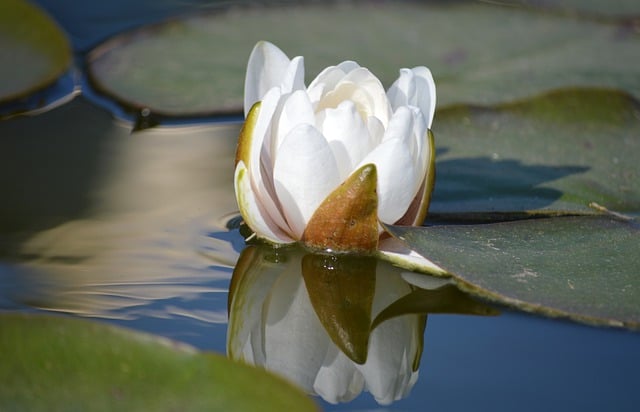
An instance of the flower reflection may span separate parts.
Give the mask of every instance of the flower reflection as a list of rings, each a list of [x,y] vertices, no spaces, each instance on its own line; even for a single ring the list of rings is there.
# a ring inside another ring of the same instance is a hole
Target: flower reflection
[[[299,248],[274,248],[263,245],[252,245],[243,251],[232,278],[229,299],[229,324],[227,338],[227,351],[231,358],[262,366],[288,378],[310,393],[315,394],[332,403],[345,402],[353,399],[366,389],[379,404],[388,404],[406,396],[417,380],[427,316],[426,311],[440,312],[437,303],[442,304],[443,290],[448,296],[445,311],[484,314],[493,313],[491,309],[470,299],[441,279],[432,279],[433,290],[420,289],[404,279],[412,280],[398,268],[369,257],[310,254]]]

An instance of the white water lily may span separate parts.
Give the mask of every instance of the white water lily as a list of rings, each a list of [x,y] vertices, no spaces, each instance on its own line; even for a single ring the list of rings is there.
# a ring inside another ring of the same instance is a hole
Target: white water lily
[[[433,185],[434,173],[434,156],[433,137],[430,131],[435,109],[435,85],[430,71],[425,67],[400,70],[400,76],[387,91],[369,70],[350,60],[326,68],[305,88],[303,57],[288,58],[279,48],[268,42],[259,42],[250,54],[245,83],[245,124],[241,133],[236,158],[235,181],[236,196],[243,219],[259,238],[278,244],[298,241],[330,249],[351,249],[355,238],[363,238],[362,230],[346,234],[373,204],[373,218],[363,224],[376,238],[365,244],[364,249],[373,250],[378,249],[378,235],[383,231],[377,223],[414,225],[421,224],[425,217]],[[371,178],[374,185],[364,185],[362,190],[373,195],[370,199],[348,188],[366,181]],[[342,216],[336,210],[336,204],[343,206]],[[336,193],[347,181],[349,186]],[[309,230],[310,222],[314,223],[313,233]],[[342,237],[337,241],[328,237]]]

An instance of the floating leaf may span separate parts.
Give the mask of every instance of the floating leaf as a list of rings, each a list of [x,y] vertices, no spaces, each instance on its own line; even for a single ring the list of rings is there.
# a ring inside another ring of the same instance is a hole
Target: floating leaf
[[[220,355],[201,353],[190,347],[149,335],[82,320],[49,316],[19,315],[0,315],[0,348],[3,358],[0,368],[0,377],[3,383],[0,389],[0,410],[80,410],[87,411],[110,410],[150,410],[163,411],[186,410],[274,410],[315,410],[315,404],[300,391],[284,381],[264,371],[234,362]]]
[[[0,4],[0,67],[0,76],[3,80],[0,84],[0,103],[23,97],[50,85],[67,70],[71,63],[72,55],[70,45],[64,34],[50,18],[38,8],[29,2],[21,0],[3,0]]]
[[[551,210],[593,212],[588,204],[595,202],[612,210],[631,213],[640,211],[640,138],[640,122],[638,102],[624,94],[602,90],[562,90],[525,102],[488,108],[460,107],[439,111],[434,126],[437,130],[438,160],[436,167],[437,177],[430,212],[439,213]]]
[[[451,273],[459,287],[478,296],[522,309],[551,316],[562,316],[589,323],[640,328],[640,225],[634,221],[624,221],[606,216],[584,216],[525,220],[483,225],[454,225],[427,227],[388,227],[392,234],[403,241],[411,248]]]
[[[244,77],[248,53],[258,40],[271,40],[291,56],[304,55],[308,82],[325,67],[350,58],[369,68],[388,86],[397,78],[399,68],[426,65],[433,71],[438,87],[438,107],[459,103],[492,104],[517,100],[560,87],[581,86],[620,88],[640,97],[640,78],[638,74],[640,38],[637,33],[622,22],[616,23],[577,19],[571,16],[539,13],[528,8],[495,6],[486,2],[468,1],[451,4],[418,4],[414,2],[359,2],[347,4],[264,7],[236,7],[222,12],[169,22],[118,36],[97,47],[88,57],[90,75],[97,88],[129,106],[148,107],[155,112],[176,115],[194,115],[233,110],[241,111]]]

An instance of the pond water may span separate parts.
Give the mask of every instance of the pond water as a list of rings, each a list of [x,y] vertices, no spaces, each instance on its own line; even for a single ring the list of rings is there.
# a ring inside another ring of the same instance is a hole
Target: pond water
[[[42,115],[0,120],[0,312],[45,312],[92,319],[168,337],[208,351],[227,353],[228,295],[234,267],[246,245],[237,227],[237,208],[233,192],[233,159],[240,122],[229,121],[193,126],[158,127],[131,133],[132,125],[117,119],[83,95]],[[428,315],[417,381],[408,396],[389,405],[380,405],[366,391],[349,402],[334,404],[316,398],[324,410],[370,411],[567,410],[596,411],[606,410],[635,411],[640,403],[640,333],[610,328],[599,328],[533,316],[502,307],[500,316]],[[194,8],[216,7],[216,1],[106,2],[92,9],[80,10],[67,1],[38,1],[64,25],[80,54],[114,33]],[[391,346],[405,344],[406,336],[380,329]],[[443,167],[437,179],[455,179],[455,169]],[[392,285],[377,286],[376,294],[390,294]]]
[[[149,129],[131,134],[131,125],[112,120],[111,115],[80,97],[63,106],[36,117],[22,117],[0,122],[3,149],[0,162],[1,212],[0,311],[48,311],[95,319],[176,339],[206,350],[225,353],[227,326],[227,293],[234,265],[245,243],[238,230],[227,228],[236,211],[231,172],[239,123]],[[634,410],[640,399],[637,388],[640,363],[640,334],[621,330],[596,328],[504,310],[501,316],[429,315],[417,382],[409,396],[388,406],[379,406],[368,392],[350,402],[334,405],[321,401],[325,410]]]

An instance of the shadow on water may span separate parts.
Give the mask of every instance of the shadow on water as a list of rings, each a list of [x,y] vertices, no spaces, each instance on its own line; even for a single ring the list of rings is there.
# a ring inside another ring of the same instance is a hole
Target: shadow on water
[[[528,165],[514,159],[493,159],[489,157],[452,158],[436,162],[437,177],[430,211],[436,213],[504,211],[522,211],[548,208],[561,198],[563,194],[560,190],[543,186],[547,183],[575,174],[587,172],[588,167],[580,166],[562,166]]]

